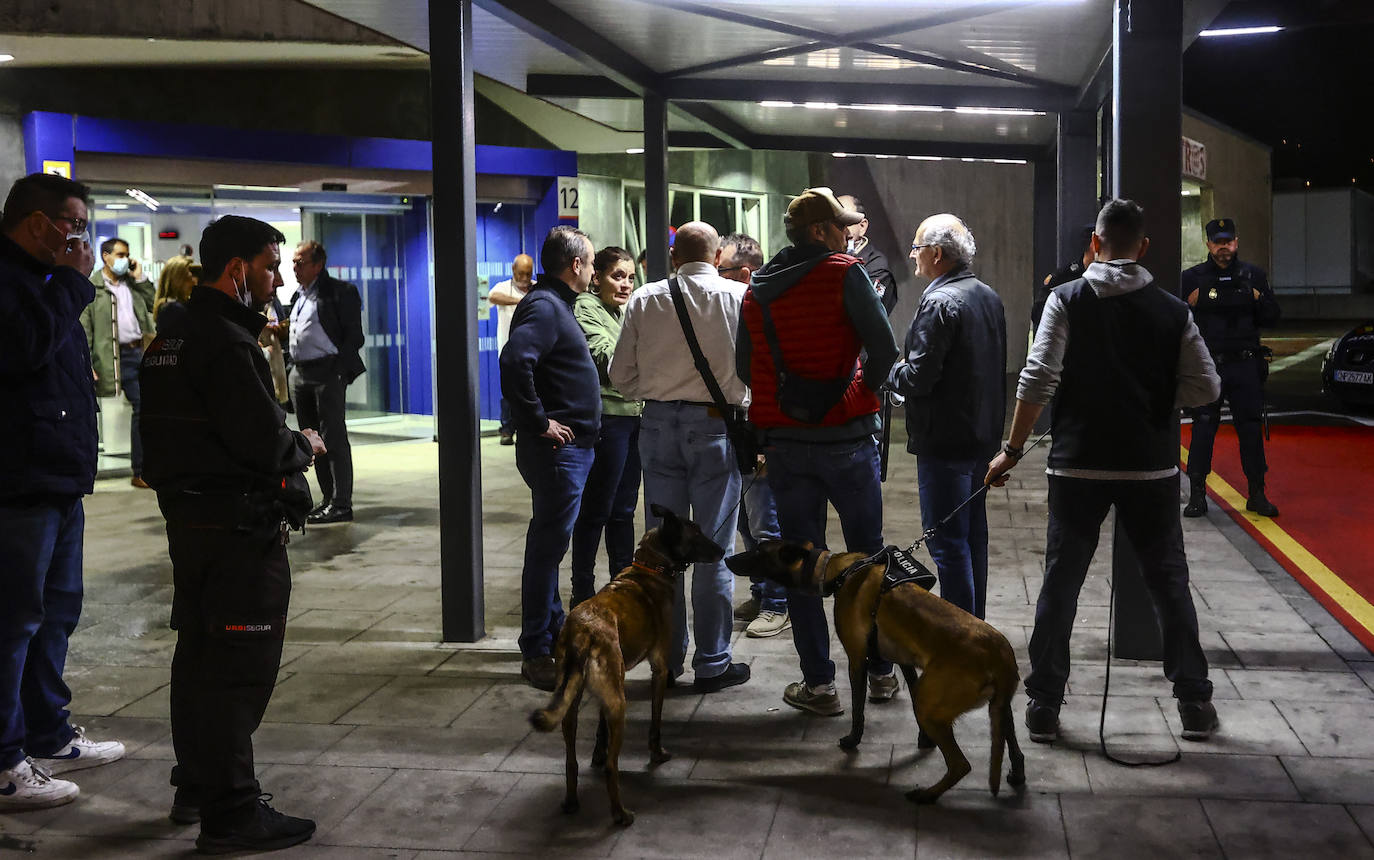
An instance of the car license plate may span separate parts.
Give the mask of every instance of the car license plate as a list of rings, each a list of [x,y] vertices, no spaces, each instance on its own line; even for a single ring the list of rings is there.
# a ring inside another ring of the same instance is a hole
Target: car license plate
[[[1374,385],[1374,372],[1364,371],[1334,370],[1334,378],[1336,382],[1353,383],[1370,385]]]

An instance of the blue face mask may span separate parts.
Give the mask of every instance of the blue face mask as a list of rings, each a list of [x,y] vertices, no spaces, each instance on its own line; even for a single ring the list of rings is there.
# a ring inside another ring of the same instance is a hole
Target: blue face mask
[[[110,265],[111,271],[118,277],[122,277],[128,273],[130,261],[127,256],[122,258],[115,258]]]

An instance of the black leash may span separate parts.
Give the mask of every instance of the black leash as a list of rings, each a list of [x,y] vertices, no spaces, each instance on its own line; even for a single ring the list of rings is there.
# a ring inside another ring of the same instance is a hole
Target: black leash
[[[892,412],[893,405],[891,398],[885,390],[880,394],[883,398],[882,425],[880,440],[880,483],[885,483],[887,479],[889,458]]]
[[[1113,578],[1109,596],[1109,615],[1107,633],[1107,655],[1099,727],[1099,745],[1102,755],[1108,760],[1116,764],[1128,767],[1154,767],[1172,764],[1181,759],[1181,748],[1176,750],[1174,756],[1166,760],[1144,761],[1128,761],[1117,757],[1108,751],[1105,739],[1105,719],[1110,681],[1114,608],[1115,578]]]

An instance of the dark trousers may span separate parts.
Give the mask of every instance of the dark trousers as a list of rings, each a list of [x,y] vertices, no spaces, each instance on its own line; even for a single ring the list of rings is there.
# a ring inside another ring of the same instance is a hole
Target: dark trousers
[[[176,762],[171,783],[199,800],[203,822],[213,828],[240,815],[262,793],[255,776],[252,737],[266,709],[278,674],[291,585],[286,549],[275,526],[241,531],[181,527],[169,523],[167,529],[174,584],[172,623],[178,634],[171,670],[171,728]]]
[[[121,345],[119,349],[121,384],[125,396],[132,408],[130,432],[130,457],[133,476],[142,476],[143,452],[140,433],[141,393],[139,373],[143,351],[142,346],[132,347]]]
[[[1103,481],[1049,476],[1049,514],[1045,575],[1037,604],[1034,630],[1028,647],[1032,670],[1025,683],[1028,696],[1057,708],[1070,673],[1069,644],[1080,590],[1098,542],[1099,531],[1109,508],[1115,506],[1117,519],[1135,550],[1162,629],[1164,674],[1173,682],[1173,695],[1183,701],[1209,701],[1213,686],[1207,678],[1207,662],[1200,645],[1196,613],[1189,588],[1189,574],[1178,507],[1179,479],[1177,475],[1164,479],[1141,481]]]
[[[958,508],[958,512],[925,543],[936,565],[942,598],[981,619],[985,617],[988,564],[988,534],[985,493],[965,503],[980,486],[986,471],[986,462],[977,460],[953,460],[922,454],[917,463],[918,488],[922,525],[927,528],[935,526]]]
[[[532,514],[527,533],[521,584],[522,626],[519,645],[523,658],[529,659],[550,654],[565,617],[559,594],[559,568],[567,551],[594,456],[594,449],[568,445],[555,447],[553,442],[542,437],[526,440],[522,432],[516,443],[516,466],[531,493]]]
[[[590,597],[596,592],[594,569],[597,551],[604,530],[610,578],[632,563],[636,542],[635,514],[640,494],[641,464],[639,449],[639,416],[602,415],[599,438],[594,449],[594,461],[587,478],[580,508],[571,537],[572,592],[571,607]]]
[[[67,745],[74,733],[68,722],[71,694],[63,678],[69,638],[79,620],[82,603],[82,562],[84,511],[79,497],[19,503],[0,501],[0,769],[9,769],[28,755],[51,755]]]
[[[774,495],[782,539],[794,541],[811,541],[815,546],[826,547],[827,503],[836,507],[847,551],[874,553],[884,548],[878,447],[870,436],[858,441],[830,443],[809,443],[778,440],[767,449],[767,478]],[[793,638],[805,682],[813,686],[833,682],[836,668],[830,657],[830,635],[822,596],[788,588],[786,601],[793,626]],[[879,659],[875,651],[869,655],[868,669],[877,675],[891,672],[891,664]]]
[[[499,403],[499,433],[504,436],[513,436],[515,431],[508,403],[506,399],[502,396]]]
[[[297,362],[291,373],[290,385],[299,425],[302,429],[313,428],[319,432],[327,449],[327,454],[315,456],[315,474],[320,487],[322,502],[342,508],[352,508],[353,466],[345,419],[345,383],[337,368],[337,360],[331,357],[317,360]]]
[[[1250,484],[1262,485],[1267,468],[1264,451],[1262,426],[1263,406],[1263,383],[1268,370],[1263,358],[1255,358],[1219,362],[1217,368],[1221,381],[1221,396],[1213,403],[1192,410],[1193,423],[1187,470],[1190,479],[1196,482],[1204,481],[1211,470],[1214,441],[1220,421],[1222,400],[1229,403],[1239,442],[1239,451],[1243,470]]]

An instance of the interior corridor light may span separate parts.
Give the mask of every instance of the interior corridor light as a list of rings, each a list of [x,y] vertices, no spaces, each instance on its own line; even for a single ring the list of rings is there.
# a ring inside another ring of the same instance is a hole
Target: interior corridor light
[[[1257,26],[1251,27],[1208,29],[1203,30],[1198,34],[1202,37],[1218,37],[1271,34],[1284,30],[1279,26]]]
[[[15,59],[14,55],[6,53],[0,53],[0,63],[10,62]]]
[[[139,189],[133,188],[128,188],[125,192],[128,196],[141,203],[154,212],[159,208],[160,204],[156,199]]]
[[[626,154],[636,155],[645,153],[645,149],[641,147],[634,148],[628,148],[625,150]]]
[[[997,116],[1045,116],[1046,112],[1023,108],[958,106],[953,108],[930,105],[909,105],[872,103],[842,104],[831,102],[808,102],[799,104],[791,101],[780,101],[766,100],[758,102],[759,107],[772,108],[794,108],[798,107],[814,110],[851,110],[885,112],[918,112],[939,113],[950,112],[962,114]]]
[[[1029,162],[1024,159],[955,157],[948,157],[924,155],[906,155],[906,160],[925,161],[957,161],[977,163],[1009,164],[1024,165]],[[831,152],[833,158],[863,157],[881,159],[889,159],[901,157],[890,154],[869,154],[840,152]]]

